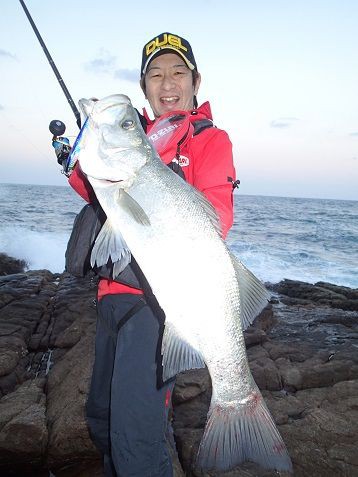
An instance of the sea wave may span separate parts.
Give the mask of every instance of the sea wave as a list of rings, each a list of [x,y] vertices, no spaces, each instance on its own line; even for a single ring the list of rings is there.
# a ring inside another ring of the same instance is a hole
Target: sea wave
[[[234,224],[228,236],[227,242],[235,255],[253,272],[265,282],[276,283],[285,278],[305,281],[312,283],[323,281],[358,289],[358,201],[333,201],[314,199],[294,199],[290,198],[235,195],[235,211]],[[19,259],[25,259],[30,269],[48,269],[53,272],[61,273],[64,269],[66,247],[75,216],[84,204],[69,187],[32,186],[0,184],[0,219],[3,225],[0,230],[0,251]],[[29,199],[35,202],[29,205]]]

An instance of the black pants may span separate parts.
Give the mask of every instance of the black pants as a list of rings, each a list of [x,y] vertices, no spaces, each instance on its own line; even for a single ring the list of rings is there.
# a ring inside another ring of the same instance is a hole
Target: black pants
[[[91,384],[86,410],[88,423],[93,441],[104,456],[105,477],[172,477],[173,473],[170,459],[168,454],[165,436],[168,414],[168,397],[173,388],[174,382],[158,387],[158,344],[161,328],[157,318],[141,296],[126,294],[104,296],[98,304],[98,316],[96,338],[95,359]]]

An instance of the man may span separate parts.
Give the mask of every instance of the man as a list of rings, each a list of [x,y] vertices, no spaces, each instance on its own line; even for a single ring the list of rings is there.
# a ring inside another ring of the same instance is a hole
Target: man
[[[133,259],[131,265],[113,281],[107,269],[96,270],[100,277],[98,288],[98,315],[95,357],[92,380],[87,405],[87,419],[93,440],[104,456],[105,476],[132,477],[172,477],[172,466],[168,455],[165,433],[173,381],[164,383],[160,380],[160,342],[164,324],[164,316],[144,277]],[[140,84],[153,112],[155,120],[150,120],[145,110],[140,121],[148,134],[154,129],[157,121],[174,111],[186,111],[188,125],[186,134],[157,149],[163,161],[176,172],[205,195],[215,208],[219,217],[224,238],[233,222],[232,183],[235,179],[231,142],[225,132],[213,126],[209,102],[198,107],[196,96],[200,87],[201,77],[190,44],[176,34],[164,33],[152,39],[143,47]],[[92,189],[77,165],[69,178],[70,185],[91,204],[96,202]]]

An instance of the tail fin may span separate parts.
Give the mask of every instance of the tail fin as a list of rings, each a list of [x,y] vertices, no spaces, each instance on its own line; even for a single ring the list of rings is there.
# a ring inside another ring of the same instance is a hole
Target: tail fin
[[[285,445],[259,391],[255,391],[244,405],[232,402],[224,407],[222,404],[211,404],[207,422],[197,456],[197,466],[202,469],[223,471],[232,469],[246,461],[255,462],[264,468],[292,472],[292,464]]]

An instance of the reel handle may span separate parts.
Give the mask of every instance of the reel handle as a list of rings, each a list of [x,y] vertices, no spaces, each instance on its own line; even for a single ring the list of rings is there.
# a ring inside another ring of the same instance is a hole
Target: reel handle
[[[66,129],[66,127],[64,123],[62,121],[58,120],[52,120],[49,125],[49,129],[53,136],[58,137],[63,135]]]

